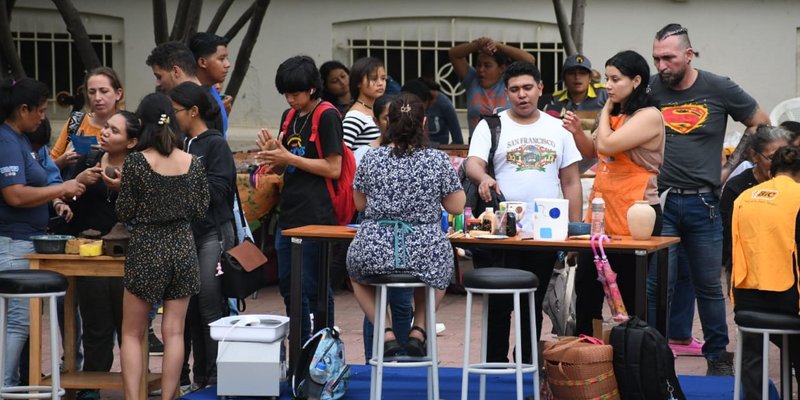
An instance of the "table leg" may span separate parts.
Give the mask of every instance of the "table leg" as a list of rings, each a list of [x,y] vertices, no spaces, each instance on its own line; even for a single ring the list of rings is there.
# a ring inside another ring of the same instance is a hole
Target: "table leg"
[[[331,249],[330,242],[321,239],[320,246],[318,271],[317,304],[315,314],[314,331],[312,335],[330,325],[329,317],[330,313],[328,309],[329,277],[329,269],[330,253]]]
[[[647,291],[648,259],[646,250],[635,250],[635,305],[634,314],[644,321],[647,321],[647,312],[648,308],[647,299]]]
[[[290,326],[289,333],[289,363],[287,377],[291,378],[298,362],[302,345],[301,341],[302,321],[302,238],[292,238],[291,257],[291,276],[289,322]]]
[[[33,386],[40,386],[42,381],[41,351],[42,343],[41,321],[42,315],[42,303],[40,298],[31,298],[30,303],[29,326],[30,330],[29,339],[29,384]],[[30,260],[29,269],[40,269],[39,260]]]
[[[64,336],[63,340],[64,354],[64,362],[63,369],[65,373],[75,371],[76,363],[76,356],[77,350],[74,346],[76,342],[77,329],[76,313],[77,311],[75,299],[76,281],[75,277],[67,276],[68,285],[64,299]]]
[[[667,338],[668,324],[668,317],[667,313],[668,305],[668,254],[668,247],[657,251],[657,292],[656,315],[656,329],[663,334]]]

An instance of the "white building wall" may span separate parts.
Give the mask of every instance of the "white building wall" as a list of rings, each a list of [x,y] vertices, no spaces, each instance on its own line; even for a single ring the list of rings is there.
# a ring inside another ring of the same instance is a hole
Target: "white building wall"
[[[798,96],[798,29],[800,25],[800,2],[793,0],[639,0],[595,0],[587,2],[584,44],[585,54],[599,67],[615,52],[625,49],[636,50],[649,59],[654,33],[667,23],[678,22],[687,27],[695,49],[702,55],[693,62],[696,67],[729,76],[757,99],[767,111],[783,99]],[[416,30],[419,23],[450,18],[474,18],[475,24],[456,34],[455,40],[471,39],[485,34],[500,37],[508,33],[498,28],[488,28],[480,20],[492,26],[504,20],[513,20],[514,30],[529,20],[536,37],[552,37],[555,18],[551,0],[500,0],[491,2],[468,0],[408,0],[404,1],[360,0],[337,1],[325,0],[273,0],[267,12],[248,72],[230,120],[235,136],[249,136],[260,126],[275,127],[286,104],[274,87],[274,72],[282,61],[292,55],[307,54],[320,62],[345,54],[335,43],[335,36],[357,25],[357,21],[390,22],[394,29]],[[74,0],[76,7],[87,15],[85,20],[89,31],[93,34],[91,14],[116,16],[122,19],[124,26],[122,44],[124,55],[114,55],[123,65],[115,65],[124,77],[128,108],[135,108],[137,101],[154,87],[154,79],[144,61],[153,47],[152,1]],[[249,5],[250,1],[240,0],[235,2],[218,33],[224,33],[230,25]],[[220,0],[205,0],[200,28],[206,27]],[[53,9],[52,3],[45,0],[26,0],[23,7]],[[244,29],[229,47],[233,58],[238,51]],[[170,0],[167,8],[173,13],[178,0]],[[736,124],[729,124],[729,130],[742,128]]]

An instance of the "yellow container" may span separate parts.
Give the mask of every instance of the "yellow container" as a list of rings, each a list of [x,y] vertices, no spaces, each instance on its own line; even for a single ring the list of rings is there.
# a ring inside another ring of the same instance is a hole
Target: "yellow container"
[[[79,254],[82,256],[98,256],[102,255],[102,240],[98,240],[89,243],[80,245],[79,250]]]

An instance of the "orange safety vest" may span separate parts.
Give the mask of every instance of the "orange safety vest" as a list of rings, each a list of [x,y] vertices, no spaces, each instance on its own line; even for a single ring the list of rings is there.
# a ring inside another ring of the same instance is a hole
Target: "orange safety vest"
[[[626,236],[630,235],[627,219],[627,211],[636,201],[645,200],[645,195],[648,183],[655,174],[636,164],[624,151],[612,156],[605,155],[598,153],[598,165],[593,187],[589,197],[589,209],[585,215],[586,222],[591,223],[591,202],[598,192],[605,202],[605,234],[619,236]],[[620,115],[610,117],[612,131],[618,129],[624,122],[626,115]]]

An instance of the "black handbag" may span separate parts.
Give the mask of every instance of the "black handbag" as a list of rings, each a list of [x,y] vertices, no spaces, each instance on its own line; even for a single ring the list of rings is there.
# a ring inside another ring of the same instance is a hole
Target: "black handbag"
[[[499,209],[499,203],[505,200],[501,194],[497,193],[494,189],[490,189],[492,199],[486,203],[479,195],[478,190],[479,183],[473,182],[467,175],[466,170],[466,166],[469,161],[469,158],[463,162],[459,168],[458,175],[465,193],[466,197],[465,207],[470,207],[472,211],[472,216],[477,216],[484,212],[486,207],[494,207],[495,211]],[[497,114],[481,116],[489,126],[491,137],[491,145],[488,157],[487,168],[487,174],[493,178],[495,177],[494,158],[498,145],[501,128],[500,118]]]
[[[227,298],[236,298],[238,312],[244,312],[246,308],[245,298],[266,285],[265,277],[262,267],[267,264],[268,259],[259,248],[251,240],[246,239],[227,250],[222,250],[220,256],[222,287],[223,296]],[[242,227],[247,226],[237,191],[236,196]],[[217,231],[220,248],[224,249],[221,231],[217,223]],[[238,236],[234,225],[234,241],[238,243]],[[231,223],[235,225],[235,218]]]

